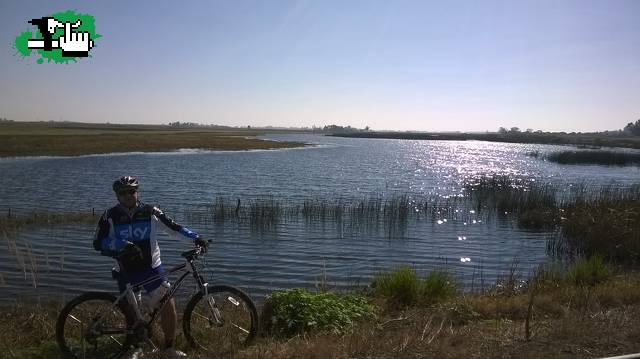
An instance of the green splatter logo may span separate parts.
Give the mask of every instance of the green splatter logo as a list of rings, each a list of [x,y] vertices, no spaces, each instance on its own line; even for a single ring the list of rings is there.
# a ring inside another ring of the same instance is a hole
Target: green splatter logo
[[[95,31],[95,19],[92,15],[78,13],[74,10],[55,13],[41,18],[28,21],[28,23],[34,25],[35,31],[26,31],[19,34],[15,39],[13,47],[16,51],[16,55],[23,59],[29,58],[35,53],[37,57],[36,63],[42,64],[46,61],[50,63],[67,64],[71,61],[77,62],[78,58],[91,57],[89,53],[92,48],[96,47],[96,40],[102,36]]]

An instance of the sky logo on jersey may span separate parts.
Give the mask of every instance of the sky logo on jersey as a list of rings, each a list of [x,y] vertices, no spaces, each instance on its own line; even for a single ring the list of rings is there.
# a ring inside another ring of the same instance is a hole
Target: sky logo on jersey
[[[79,14],[72,10],[58,13],[43,17],[31,19],[28,23],[35,26],[35,31],[25,31],[16,37],[14,44],[17,54],[23,58],[29,57],[35,52],[38,56],[37,64],[43,64],[45,59],[49,62],[66,64],[71,61],[76,62],[78,58],[90,57],[89,53],[95,46],[95,41],[102,36],[95,31],[95,20],[93,16],[86,14]]]
[[[126,240],[136,241],[143,240],[149,240],[150,228],[150,222],[146,221],[130,224],[116,225],[115,230],[119,238]]]

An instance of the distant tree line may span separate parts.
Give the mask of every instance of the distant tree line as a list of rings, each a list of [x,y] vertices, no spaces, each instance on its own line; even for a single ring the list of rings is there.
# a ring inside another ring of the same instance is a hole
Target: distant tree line
[[[634,136],[640,136],[640,119],[639,119],[634,123],[630,122],[624,127],[623,131]]]
[[[521,131],[520,127],[513,127],[509,128],[501,127],[497,130],[499,135],[507,137],[522,137],[528,135],[594,135],[599,135],[615,137],[626,137],[630,135],[635,136],[640,136],[640,119],[634,123],[630,122],[624,128],[620,130],[596,132],[555,132],[550,132],[539,130],[528,129],[525,131]]]
[[[369,131],[370,130],[369,126],[367,126],[363,129],[355,128],[350,126],[346,126],[346,127],[333,124],[331,125],[327,125],[322,128],[322,132],[331,133],[353,133],[358,132]]]
[[[229,126],[225,126],[213,124],[204,124],[192,122],[183,122],[178,121],[174,122],[171,122],[167,124],[169,127],[176,128],[230,128]],[[250,128],[250,125],[246,127]]]

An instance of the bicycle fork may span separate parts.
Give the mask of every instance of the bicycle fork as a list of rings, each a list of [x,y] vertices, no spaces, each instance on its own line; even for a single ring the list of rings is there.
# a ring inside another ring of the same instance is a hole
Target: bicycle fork
[[[215,300],[214,296],[208,293],[208,282],[203,284],[204,295],[211,315],[208,318],[210,324],[218,327],[222,327],[225,322],[221,315]]]

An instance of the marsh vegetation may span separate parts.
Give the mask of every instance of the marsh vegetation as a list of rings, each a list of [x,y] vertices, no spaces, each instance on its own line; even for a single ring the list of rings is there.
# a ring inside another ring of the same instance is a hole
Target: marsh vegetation
[[[495,133],[474,133],[452,132],[437,133],[421,132],[364,131],[352,132],[336,132],[331,135],[341,137],[384,139],[395,139],[445,141],[481,141],[515,143],[546,144],[567,145],[597,147],[604,146],[609,147],[640,148],[640,137],[623,132],[603,133],[574,133],[552,132],[523,132],[519,131],[507,131]]]
[[[614,166],[623,166],[640,165],[640,153],[634,152],[608,151],[592,150],[581,150],[577,151],[559,151],[548,154],[545,158],[549,161],[561,164],[586,164]]]
[[[640,258],[640,185],[621,188],[613,186],[594,186],[586,184],[569,186],[501,176],[477,178],[465,184],[463,193],[459,196],[444,197],[440,196],[422,197],[408,194],[392,194],[387,197],[371,196],[358,199],[308,199],[299,201],[270,198],[247,200],[219,198],[204,209],[187,211],[187,219],[192,222],[249,224],[252,229],[259,231],[277,231],[278,226],[293,222],[303,222],[309,225],[332,225],[343,231],[358,233],[382,233],[389,238],[401,238],[410,223],[424,222],[438,224],[448,221],[470,223],[474,221],[510,220],[523,230],[557,232],[561,234],[549,243],[549,252],[560,257],[587,256],[599,254],[607,261],[634,263]]]
[[[173,128],[168,126],[120,125],[69,123],[16,123],[0,125],[0,157],[29,156],[75,156],[79,155],[127,152],[160,152],[184,149],[225,150],[233,151],[242,150],[287,148],[305,146],[298,142],[282,142],[261,140],[254,137],[266,132],[225,128],[205,128],[191,129]]]

